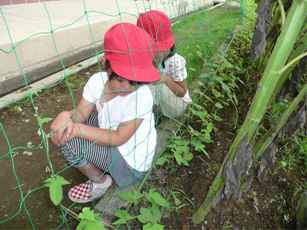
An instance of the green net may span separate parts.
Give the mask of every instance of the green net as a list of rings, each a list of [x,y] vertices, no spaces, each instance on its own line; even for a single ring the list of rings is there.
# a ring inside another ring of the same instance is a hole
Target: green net
[[[143,0],[109,1],[80,1],[50,1],[28,2],[8,1],[6,5],[0,5],[0,28],[1,34],[0,43],[0,70],[3,77],[0,87],[2,97],[0,101],[1,107],[11,105],[7,108],[1,110],[0,130],[1,134],[0,143],[1,190],[0,223],[0,229],[74,229],[70,216],[70,210],[74,208],[76,212],[81,208],[65,199],[60,206],[54,207],[50,201],[48,191],[42,183],[49,177],[59,175],[70,179],[73,184],[84,180],[76,170],[71,170],[72,166],[65,162],[58,147],[51,144],[50,139],[50,122],[60,111],[75,109],[81,97],[83,87],[88,79],[93,73],[102,71],[102,66],[98,63],[103,52],[102,47],[103,34],[112,25],[118,22],[130,22],[135,23],[139,14],[154,8],[164,11],[173,21],[173,29],[176,36],[176,50],[186,59],[188,75],[187,81],[190,88],[202,70],[201,66],[205,63],[209,65],[209,58],[215,54],[220,46],[224,43],[221,53],[225,53],[234,35],[233,30],[243,10],[228,8],[216,8],[208,10],[212,6],[213,2],[201,0],[165,0],[147,1]],[[18,99],[23,97],[22,101],[12,104],[15,96],[4,96],[5,94],[22,87]],[[48,83],[37,83],[38,87],[34,87],[30,84],[56,72]],[[160,113],[156,113],[155,121],[163,117]],[[171,118],[174,122],[181,124],[180,119]],[[162,93],[159,97],[166,97]],[[57,84],[56,88],[51,86]]]

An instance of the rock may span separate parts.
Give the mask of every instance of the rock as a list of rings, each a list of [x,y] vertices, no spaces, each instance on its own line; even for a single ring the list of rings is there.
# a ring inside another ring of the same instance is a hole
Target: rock
[[[121,200],[119,196],[117,195],[121,192],[126,191],[130,191],[137,188],[137,185],[124,189],[120,190],[116,185],[113,185],[98,203],[96,204],[95,209],[96,210],[100,212],[104,218],[108,219],[112,219],[112,218],[114,215],[115,211],[121,208],[126,208],[128,204],[126,201]]]
[[[22,153],[23,155],[32,156],[33,153],[29,151],[25,151]]]

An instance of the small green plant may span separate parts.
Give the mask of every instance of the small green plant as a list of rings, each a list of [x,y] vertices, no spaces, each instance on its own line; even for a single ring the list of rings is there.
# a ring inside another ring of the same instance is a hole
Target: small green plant
[[[299,167],[299,165],[303,165],[301,172],[303,175],[307,175],[307,139],[306,135],[303,134],[305,133],[300,133],[287,140],[285,143],[280,149],[281,156],[281,160],[279,161],[280,167],[284,169],[286,171],[292,170]]]
[[[64,177],[57,175],[56,176],[52,176],[46,180],[44,182],[45,186],[49,188],[49,192],[50,198],[54,205],[57,206],[60,204],[63,198],[63,186],[69,184],[69,183]]]
[[[86,207],[84,208],[83,208],[81,213],[77,216],[80,220],[80,222],[77,227],[76,230],[105,230],[105,228],[99,215],[94,213],[90,208]]]
[[[196,103],[193,103],[189,111],[190,114],[195,123],[197,123],[198,128],[194,128],[190,125],[187,126],[180,135],[176,135],[172,136],[169,140],[168,150],[164,152],[156,162],[157,165],[162,166],[174,160],[179,166],[183,165],[188,167],[193,157],[193,153],[197,153],[204,154],[208,157],[210,156],[206,150],[206,144],[213,142],[211,134],[214,130],[214,126],[211,121],[212,117],[207,111],[204,107]],[[185,135],[190,136],[186,139]]]
[[[44,124],[48,123],[53,120],[52,118],[48,117],[39,117],[37,118],[39,126],[43,126]]]
[[[53,120],[53,119],[49,117],[45,117],[37,116],[37,120],[39,128],[38,127],[37,134],[40,136],[44,135],[42,134],[46,135],[47,139],[49,136],[49,134],[45,134],[45,132],[43,128],[44,124],[46,124]]]
[[[189,146],[189,140],[186,140],[181,137],[179,137],[175,136],[175,137],[171,139],[169,146],[171,153],[172,153],[175,160],[178,165],[183,165],[188,166],[190,161],[193,159],[193,155],[190,151]]]
[[[294,141],[297,147],[297,151],[299,156],[299,158],[303,163],[304,165],[303,170],[304,168],[304,173],[307,174],[307,136],[302,133],[294,137]]]
[[[289,101],[285,100],[283,100],[278,102],[277,102],[272,105],[269,113],[268,114],[268,118],[270,122],[270,123],[274,125],[282,113],[283,112],[286,110],[289,104]]]
[[[176,136],[172,137],[169,141],[169,145],[168,146],[169,150],[163,153],[155,164],[161,166],[166,164],[173,160],[179,165],[189,166],[190,163],[193,158],[193,151],[204,154],[208,157],[210,157],[205,149],[205,143],[211,143],[212,141],[211,137],[211,133],[213,129],[213,123],[208,123],[205,129],[198,131],[189,126],[191,136],[190,140],[185,139],[180,136]]]
[[[158,160],[157,159],[156,165],[162,166],[163,165],[173,160],[179,165],[183,165],[188,166],[190,161],[193,159],[193,155],[190,151],[189,145],[191,141],[187,140],[186,140],[182,137],[178,136],[174,135],[176,136],[171,137],[169,141],[168,150],[162,154]]]
[[[74,76],[70,76],[66,78],[65,77],[64,83],[74,91],[76,91],[81,88],[82,88],[82,87],[86,82],[87,78],[81,76],[73,75]]]
[[[114,214],[118,219],[112,225],[122,225],[127,223],[133,220],[138,220],[142,225],[144,230],[157,230],[165,228],[160,222],[162,216],[161,211],[162,207],[167,209],[170,208],[170,204],[160,193],[153,189],[151,189],[147,192],[141,193],[135,190],[126,192],[122,192],[118,195],[122,200],[127,201],[130,205],[135,205],[139,204],[142,199],[147,207],[140,207],[138,215],[132,215],[126,210],[119,210]]]

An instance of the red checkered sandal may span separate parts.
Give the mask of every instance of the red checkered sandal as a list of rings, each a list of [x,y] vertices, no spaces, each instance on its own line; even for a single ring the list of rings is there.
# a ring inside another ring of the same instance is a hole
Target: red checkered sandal
[[[70,189],[68,193],[69,199],[74,202],[79,203],[85,203],[90,202],[102,196],[112,184],[112,178],[108,175],[106,175],[106,179],[104,183],[101,184],[95,183],[91,181],[90,180],[84,183],[75,186]]]

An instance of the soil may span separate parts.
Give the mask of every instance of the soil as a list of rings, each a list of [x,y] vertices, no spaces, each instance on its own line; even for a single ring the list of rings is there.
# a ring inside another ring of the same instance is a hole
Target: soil
[[[28,100],[0,111],[0,118],[11,146],[16,151],[13,151],[13,162],[8,156],[9,148],[3,134],[0,135],[0,166],[1,170],[0,179],[1,184],[0,191],[2,197],[0,209],[0,229],[32,229],[27,216],[21,205],[21,197],[18,191],[16,179],[14,173],[15,171],[20,183],[20,187],[24,195],[29,194],[26,198],[24,203],[30,214],[34,225],[38,229],[49,229],[57,227],[60,222],[60,216],[59,209],[52,204],[49,198],[48,189],[42,186],[44,180],[50,176],[50,167],[47,160],[46,151],[42,148],[37,148],[40,144],[40,138],[37,132],[38,128],[32,104]],[[38,96],[34,98],[34,103],[38,110],[38,114],[42,117],[47,117],[54,118],[60,111],[72,109],[72,100],[66,87],[62,83],[56,87],[45,91]],[[65,163],[58,148],[49,143],[49,154],[55,173],[65,168]],[[61,175],[74,184],[86,180],[81,174],[74,169],[66,169]],[[80,85],[73,88],[81,88],[91,74],[90,72],[79,74],[73,78],[79,78]],[[64,205],[70,204],[66,197],[66,188],[64,194]],[[80,90],[74,92],[76,98],[80,98]],[[46,124],[44,128],[46,133],[48,133],[50,124]],[[31,143],[36,149],[30,148],[26,148]],[[8,218],[13,220],[5,222]],[[25,149],[20,148],[25,146]],[[16,215],[16,218],[11,218]]]
[[[199,229],[203,230],[208,229],[296,229],[294,195],[297,190],[297,184],[303,184],[306,178],[296,169],[287,173],[276,165],[270,170],[262,182],[257,179],[253,180],[251,187],[243,196],[239,201],[225,201],[220,203],[217,207],[213,208],[201,225],[194,225],[192,222],[192,216],[203,201],[213,180],[218,172],[231,143],[235,135],[235,107],[226,108],[222,117],[223,121],[215,124],[217,130],[214,137],[214,143],[207,148],[210,155],[209,159],[202,156],[196,156],[191,163],[189,167],[183,167],[173,170],[164,173],[166,180],[163,184],[157,183],[162,189],[166,184],[169,190],[178,191],[182,194],[181,199],[185,200],[186,206],[176,211],[171,213],[170,217],[164,218],[164,223],[167,229]],[[250,84],[248,88],[240,89],[239,102],[239,122],[238,127],[242,123],[252,100],[256,86]]]
[[[191,217],[203,200],[227,152],[235,133],[234,128],[234,120],[235,109],[231,107],[225,109],[222,122],[215,124],[216,128],[214,143],[207,147],[211,158],[201,155],[196,155],[189,167],[175,167],[168,169],[157,169],[151,177],[151,183],[163,190],[176,192],[181,200],[184,206],[165,215],[163,222],[167,229],[266,229],[293,228],[293,210],[291,198],[294,192],[294,185],[293,180],[303,180],[299,175],[286,175],[284,171],[277,168],[272,170],[265,181],[254,181],[251,188],[239,202],[224,202],[213,210],[202,224],[197,226],[192,224]],[[3,134],[0,135],[0,166],[1,170],[0,179],[1,186],[0,191],[2,197],[0,208],[0,229],[32,229],[33,225],[37,229],[51,229],[59,226],[61,219],[59,208],[53,206],[49,198],[48,190],[42,186],[44,180],[50,176],[50,167],[48,163],[45,150],[40,148],[36,149],[20,149],[32,143],[35,146],[40,146],[40,139],[37,133],[38,128],[31,103],[26,101],[0,111],[0,117],[9,141],[10,148]],[[40,116],[53,118],[61,111],[71,109],[73,104],[66,87],[62,84],[41,93],[39,97],[34,97],[34,103]],[[65,168],[65,163],[58,148],[50,144],[50,157],[54,171],[58,172]],[[94,67],[73,77],[78,79],[78,85],[72,85],[76,98],[80,98],[81,89],[88,78],[97,69]],[[240,92],[240,112],[239,117],[241,122],[252,98],[253,92],[247,89],[246,92]],[[60,174],[73,184],[85,181],[84,177],[74,169],[68,168]],[[24,196],[27,194],[24,204],[31,216],[33,224],[32,227],[23,207],[16,180],[15,171],[18,178],[20,186]],[[66,194],[68,186],[65,186],[63,205],[67,206],[71,204],[68,200]],[[9,148],[13,149],[13,162],[8,156]],[[283,221],[285,213],[291,213],[287,221]],[[45,127],[48,134],[49,123]],[[67,225],[61,229],[70,229]],[[76,206],[79,211],[81,206]]]

